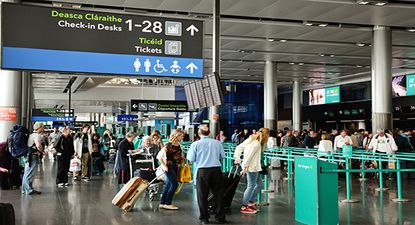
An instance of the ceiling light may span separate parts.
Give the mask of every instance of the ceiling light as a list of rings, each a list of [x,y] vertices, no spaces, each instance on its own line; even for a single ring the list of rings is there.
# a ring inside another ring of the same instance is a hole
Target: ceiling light
[[[318,25],[320,27],[325,27],[329,25],[327,23],[323,23]]]
[[[356,45],[360,47],[364,47],[366,45],[363,43],[356,43]]]
[[[298,65],[302,66],[303,65],[305,64],[303,63],[298,63]]]
[[[358,68],[360,68],[364,66],[358,65],[355,66]]]
[[[306,21],[304,21],[303,24],[307,26],[313,26],[313,23]]]
[[[275,39],[269,38],[265,39],[270,42],[271,42],[275,41]]]
[[[324,57],[326,55],[324,54],[320,54],[321,57]]]
[[[282,40],[280,40],[278,41],[284,43],[288,41],[284,39],[280,39]]]
[[[407,31],[410,32],[415,32],[415,28],[407,28]]]
[[[356,3],[360,5],[370,5],[379,6],[383,6],[387,4],[388,4],[388,0],[356,0]]]
[[[295,65],[295,63],[293,62],[288,63],[291,65]]]
[[[335,57],[335,55],[333,54],[331,54],[330,57]]]

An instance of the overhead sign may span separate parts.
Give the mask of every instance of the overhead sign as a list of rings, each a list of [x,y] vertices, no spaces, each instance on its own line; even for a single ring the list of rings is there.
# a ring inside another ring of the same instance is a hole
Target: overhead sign
[[[16,121],[17,119],[17,109],[13,107],[0,107],[0,121]]]
[[[188,106],[186,101],[163,100],[153,100],[155,101],[147,100],[131,100],[131,111],[136,112],[187,112],[189,111]]]
[[[117,121],[119,122],[134,121],[138,121],[138,115],[118,115],[117,117]]]
[[[73,122],[74,120],[74,110],[72,109],[62,109],[48,108],[44,108],[42,109],[32,109],[32,121],[42,121],[63,122]]]
[[[70,9],[23,5],[2,3],[2,68],[44,71],[56,71],[90,73],[177,77],[196,78],[203,78],[203,21],[131,15],[102,12],[74,10]]]

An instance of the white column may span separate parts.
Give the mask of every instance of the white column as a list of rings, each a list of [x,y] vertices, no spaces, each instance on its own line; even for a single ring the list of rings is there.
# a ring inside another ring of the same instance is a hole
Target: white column
[[[16,114],[16,120],[6,121],[0,121],[0,142],[6,141],[9,134],[9,130],[16,124],[21,124],[22,120],[22,72],[18,71],[0,70],[0,110],[7,110],[9,114]],[[10,2],[14,2],[18,3],[19,1],[7,1]],[[0,48],[0,58],[2,56]],[[1,25],[0,27],[0,34],[1,32]],[[1,23],[1,17],[0,19],[0,25]],[[1,7],[1,0],[0,5]],[[0,41],[1,43],[1,36]]]
[[[375,131],[380,128],[388,129],[392,129],[392,88],[391,84],[392,76],[391,66],[392,62],[392,35],[389,27],[375,26],[373,32],[372,55],[372,85],[371,83],[372,91],[372,131]]]
[[[278,116],[277,118],[278,110],[278,105],[277,107],[278,99],[278,95],[277,78],[276,80],[277,72],[277,63],[269,61],[265,61],[264,78],[264,127],[273,130],[277,130],[277,124]]]
[[[292,115],[293,126],[293,130],[297,130],[301,132],[302,128],[301,109],[302,95],[301,83],[298,81],[294,81],[293,84],[293,92],[292,107],[293,117]]]

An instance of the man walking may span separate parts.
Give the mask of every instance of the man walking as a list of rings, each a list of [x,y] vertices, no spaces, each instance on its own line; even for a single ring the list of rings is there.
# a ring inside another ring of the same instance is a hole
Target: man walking
[[[39,158],[44,155],[44,144],[45,140],[43,139],[42,134],[44,131],[44,127],[43,123],[36,122],[33,126],[34,132],[29,136],[27,144],[31,149],[27,156],[24,156],[24,161],[25,165],[24,174],[22,180],[22,193],[28,195],[32,195],[41,194],[41,192],[34,189],[32,185],[34,177],[34,173],[36,170],[39,163]]]
[[[224,189],[223,182],[221,182],[222,177],[221,168],[221,161],[225,156],[224,148],[220,142],[208,137],[210,133],[208,126],[200,126],[198,133],[201,138],[199,141],[192,143],[192,144],[187,155],[187,159],[195,163],[197,170],[196,179],[198,202],[200,213],[200,219],[202,224],[209,224],[208,201],[209,190],[212,191],[216,207],[216,215],[215,217],[216,223],[226,223],[224,211],[224,201],[223,203]]]

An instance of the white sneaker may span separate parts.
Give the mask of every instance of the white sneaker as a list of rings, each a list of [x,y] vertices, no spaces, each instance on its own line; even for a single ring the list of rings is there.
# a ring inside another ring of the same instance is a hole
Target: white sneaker
[[[69,183],[64,183],[64,186],[69,186]]]
[[[180,209],[176,206],[172,205],[164,205],[163,209],[164,208],[165,209],[172,210],[176,210]]]
[[[165,205],[164,204],[160,204],[159,207],[160,208],[164,208]]]
[[[60,183],[59,182],[58,187],[64,187],[64,183]]]

